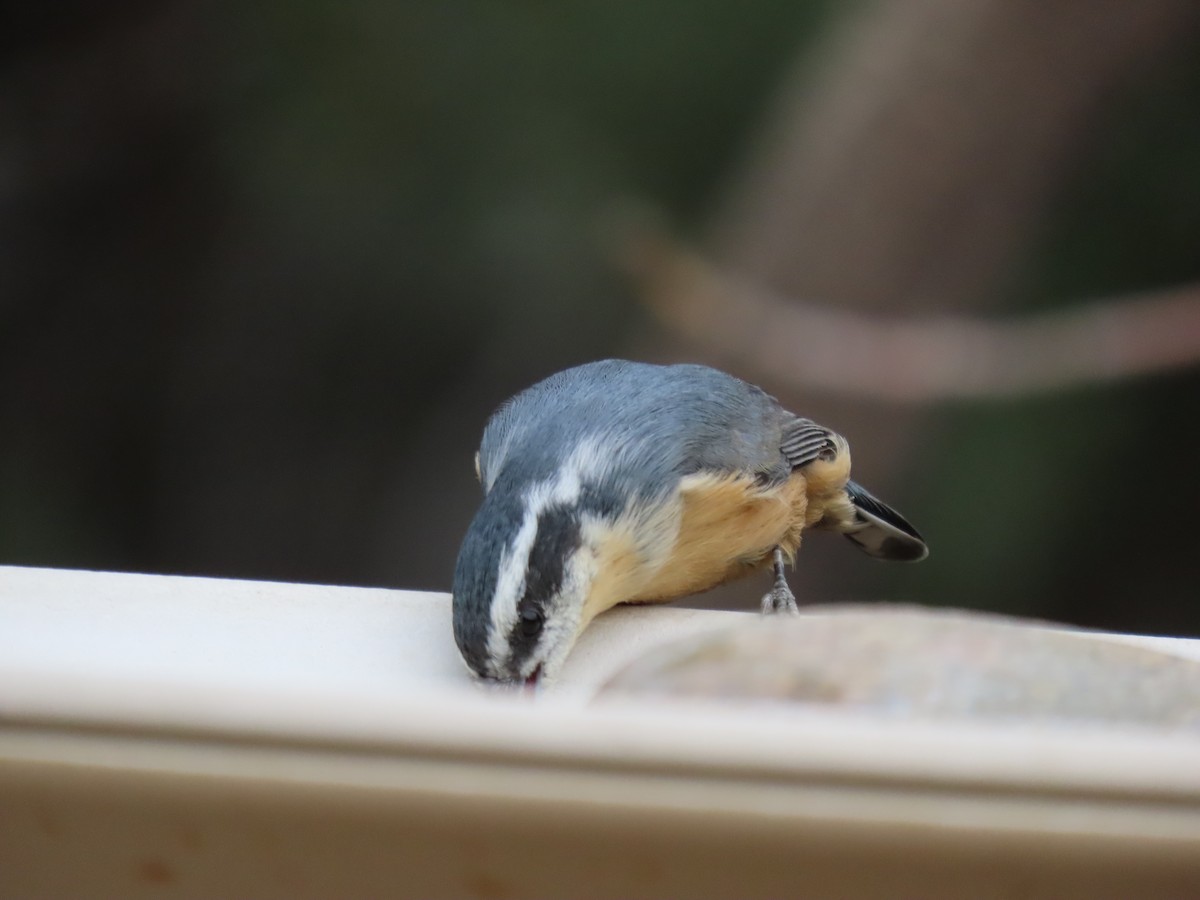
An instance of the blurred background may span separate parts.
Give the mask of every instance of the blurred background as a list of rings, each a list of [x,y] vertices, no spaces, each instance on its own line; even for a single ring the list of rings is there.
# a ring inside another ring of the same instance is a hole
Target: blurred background
[[[857,2],[360,2],[262,1],[227,5],[173,1],[20,5],[0,33],[0,563],[178,573],[448,590],[458,541],[479,498],[471,461],[487,416],[507,395],[564,366],[604,356],[711,362],[760,383],[789,406],[845,433],[855,450],[855,476],[906,514],[927,535],[933,554],[921,566],[879,566],[833,536],[810,537],[792,582],[803,601],[879,599],[982,608],[1131,631],[1200,635],[1197,442],[1200,281],[1200,6],[1185,0],[861,0]],[[755,608],[766,580],[739,584],[689,602]]]

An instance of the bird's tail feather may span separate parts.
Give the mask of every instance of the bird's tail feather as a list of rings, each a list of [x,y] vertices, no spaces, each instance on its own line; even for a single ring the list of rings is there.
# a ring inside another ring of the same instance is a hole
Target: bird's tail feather
[[[848,481],[846,487],[847,493],[855,509],[855,522],[844,531],[846,537],[871,556],[882,560],[914,562],[924,559],[928,554],[928,548],[924,540],[915,528],[896,511],[879,500],[854,481]]]

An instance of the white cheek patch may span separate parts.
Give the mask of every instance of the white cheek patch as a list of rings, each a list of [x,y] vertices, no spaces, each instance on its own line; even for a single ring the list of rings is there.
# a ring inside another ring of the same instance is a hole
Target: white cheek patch
[[[509,637],[517,623],[519,602],[524,593],[529,559],[536,539],[540,514],[551,505],[568,506],[577,502],[582,492],[584,481],[599,477],[608,462],[595,439],[588,439],[581,442],[555,477],[531,486],[524,495],[524,515],[522,523],[510,545],[501,555],[496,587],[490,607],[491,615],[488,650],[493,667],[499,672],[510,656]],[[559,598],[555,598],[547,611],[546,626],[536,652],[530,656],[536,660],[542,656],[542,646],[559,646],[549,643],[551,636],[569,628],[573,630],[581,612],[582,602],[572,565],[572,572],[559,595],[581,608],[568,626],[568,611],[559,609]]]
[[[547,609],[546,624],[536,647],[520,675],[526,679],[540,663],[542,670],[542,679],[552,681],[557,675],[574,645],[583,627],[583,602],[596,573],[596,558],[585,546],[571,556],[567,566],[567,575],[560,593],[550,601]]]

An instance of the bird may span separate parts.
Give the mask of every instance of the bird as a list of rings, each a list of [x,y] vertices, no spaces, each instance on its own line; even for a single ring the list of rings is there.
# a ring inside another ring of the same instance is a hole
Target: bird
[[[775,577],[760,606],[766,614],[799,612],[785,574],[809,528],[839,532],[872,557],[893,561],[919,561],[929,554],[925,540],[901,515],[851,479],[849,442],[836,432],[789,411],[763,389],[717,369],[699,364],[662,365],[607,358],[557,372],[505,401],[488,419],[474,463],[484,497],[462,540],[452,579],[453,636],[466,666],[480,679],[533,687],[556,678],[580,634],[598,614],[616,605],[669,602],[766,568]]]

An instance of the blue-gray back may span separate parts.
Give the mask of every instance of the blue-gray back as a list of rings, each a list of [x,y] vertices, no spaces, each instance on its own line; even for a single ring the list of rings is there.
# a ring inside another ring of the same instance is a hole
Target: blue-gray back
[[[485,491],[498,484],[506,491],[553,478],[574,449],[589,441],[606,455],[606,475],[643,496],[673,489],[682,476],[703,471],[751,471],[770,481],[784,480],[791,469],[780,448],[783,425],[792,417],[761,389],[714,369],[698,365],[662,366],[606,359],[560,372],[524,391],[497,410],[486,427],[479,455]]]

